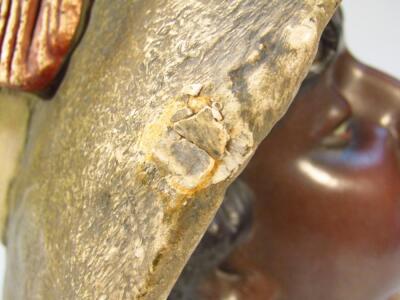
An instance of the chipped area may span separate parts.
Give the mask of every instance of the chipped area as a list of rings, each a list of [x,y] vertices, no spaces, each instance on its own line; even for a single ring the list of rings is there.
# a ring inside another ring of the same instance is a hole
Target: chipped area
[[[213,103],[211,107],[211,111],[214,119],[218,121],[222,121],[223,119],[223,117],[220,111],[220,107],[219,107],[218,103]]]
[[[153,152],[155,158],[164,165],[172,175],[172,183],[176,183],[178,187],[189,190],[195,189],[198,186],[204,181],[214,168],[215,161],[206,152],[187,140],[183,139],[177,139],[176,136],[169,135]]]
[[[198,97],[190,97],[186,103],[187,107],[177,109],[175,113],[169,113],[171,125],[153,152],[153,157],[166,168],[168,173],[166,180],[171,187],[181,192],[192,192],[197,189],[221,182],[234,175],[251,155],[254,146],[253,135],[244,122],[235,123],[235,130],[228,133],[224,123],[224,116],[221,112],[223,108],[222,103],[213,101],[209,96],[200,96]]]
[[[193,111],[189,108],[184,108],[180,110],[179,110],[172,116],[171,120],[172,122],[176,122],[189,117],[193,115]]]
[[[240,135],[236,138],[232,139],[229,145],[229,151],[232,153],[236,153],[242,156],[246,156],[251,150],[254,144],[253,140],[252,135],[249,131],[244,131],[240,133]]]
[[[198,113],[193,116],[175,123],[173,129],[186,139],[195,144],[205,151],[214,158],[221,158],[224,153],[226,145],[229,139],[229,135],[223,125],[214,119],[212,110],[209,106],[205,107]]]
[[[231,139],[227,148],[226,155],[222,159],[212,178],[211,183],[216,184],[225,180],[233,174],[250,158],[254,144],[253,137],[251,133],[248,129],[244,129],[237,137]]]
[[[194,83],[196,84],[193,84],[186,86],[182,89],[182,93],[186,95],[194,96],[198,96],[200,93],[203,87],[203,85],[198,83]]]
[[[148,122],[142,132],[143,137],[147,136],[153,138],[144,138],[140,139],[140,143],[137,148],[142,152],[148,154],[152,153],[154,148],[156,147],[160,140],[162,140],[164,135],[165,135],[166,125],[171,124],[171,121],[178,112],[186,108],[185,103],[186,99],[180,97],[176,97],[168,106],[163,107],[161,114],[153,114],[153,119]],[[146,159],[150,159],[150,156]]]
[[[201,110],[206,106],[209,106],[211,103],[211,99],[208,97],[202,96],[198,96],[200,97],[190,97],[190,98],[187,103],[190,109],[197,113]]]

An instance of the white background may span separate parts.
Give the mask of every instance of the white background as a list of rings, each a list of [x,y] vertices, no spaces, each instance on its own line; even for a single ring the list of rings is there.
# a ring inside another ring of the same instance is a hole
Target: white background
[[[345,33],[347,44],[352,52],[357,57],[363,61],[400,79],[400,0],[344,0],[343,2],[345,17]]]
[[[400,79],[400,0],[344,0],[345,26],[345,32],[347,44],[355,56],[368,64],[383,70],[399,79]],[[5,252],[4,247],[0,247],[0,282],[3,282],[5,263]]]

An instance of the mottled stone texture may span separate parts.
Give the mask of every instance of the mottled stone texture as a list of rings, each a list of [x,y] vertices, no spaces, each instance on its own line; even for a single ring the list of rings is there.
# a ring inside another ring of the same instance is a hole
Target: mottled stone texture
[[[73,56],[67,73],[53,101],[40,102],[35,106],[23,161],[9,199],[11,205],[7,230],[8,264],[4,299],[165,299],[192,251],[207,228],[220,204],[227,187],[242,170],[260,142],[286,110],[306,74],[315,54],[321,32],[338,5],[338,0],[237,0],[233,1],[155,0],[96,0],[93,6],[91,19],[85,35]]]

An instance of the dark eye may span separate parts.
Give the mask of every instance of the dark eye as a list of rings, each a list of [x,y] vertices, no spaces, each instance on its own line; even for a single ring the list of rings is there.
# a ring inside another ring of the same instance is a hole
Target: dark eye
[[[232,263],[228,260],[224,262],[217,268],[216,273],[218,277],[223,278],[226,280],[233,281],[239,281],[242,276],[240,269],[240,268],[236,266]]]
[[[322,73],[331,62],[333,61],[340,49],[342,39],[343,25],[343,19],[341,10],[339,9],[337,13],[333,17],[325,29],[321,37],[317,54],[315,59],[311,67],[308,77],[309,78]]]
[[[350,142],[352,138],[352,134],[351,125],[350,127],[351,122],[350,119],[346,119],[335,128],[330,134],[323,138],[321,143],[324,147],[331,148],[341,148],[347,146]]]

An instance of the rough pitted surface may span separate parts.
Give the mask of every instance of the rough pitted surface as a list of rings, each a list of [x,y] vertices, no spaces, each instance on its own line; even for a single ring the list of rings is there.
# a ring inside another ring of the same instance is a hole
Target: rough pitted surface
[[[337,0],[237,0],[233,1],[151,0],[96,0],[92,8],[92,16],[85,35],[73,56],[67,73],[53,101],[39,102],[34,109],[23,162],[9,199],[11,205],[7,232],[8,262],[4,299],[165,299],[191,253],[210,223],[222,200],[226,188],[242,170],[260,142],[286,110],[306,74],[315,54],[321,32],[338,5]],[[200,165],[190,165],[190,159],[199,159]],[[176,122],[186,125],[177,129]],[[209,133],[207,140],[199,139]]]
[[[197,145],[211,156],[215,158],[220,158],[224,154],[226,145],[229,139],[229,136],[222,123],[219,122],[214,118],[212,109],[207,106],[193,116],[176,122],[173,127],[175,131],[181,135],[186,139]]]

